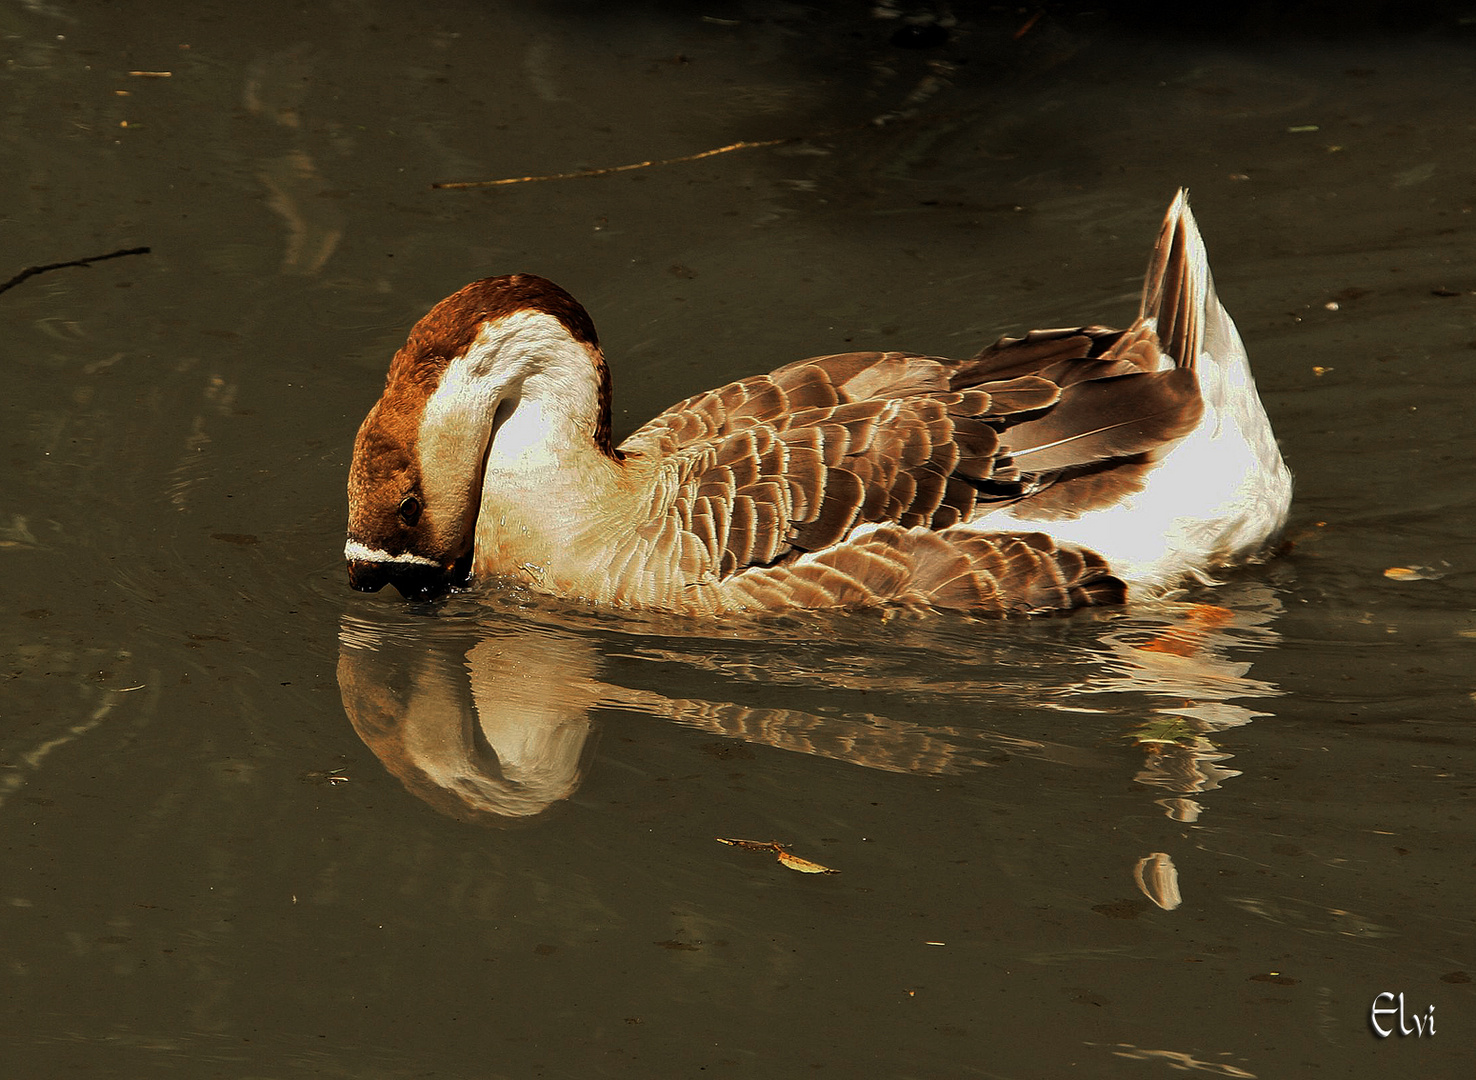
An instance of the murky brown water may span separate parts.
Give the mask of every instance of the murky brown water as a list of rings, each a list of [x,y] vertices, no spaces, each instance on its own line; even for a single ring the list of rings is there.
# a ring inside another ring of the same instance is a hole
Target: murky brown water
[[[46,272],[0,294],[6,461],[0,493],[0,1070],[9,1076],[1098,1076],[1467,1075],[1473,1024],[1473,464],[1468,413],[1476,386],[1475,53],[1460,24],[1324,42],[1297,26],[1244,27],[1221,43],[1071,14],[977,14],[931,50],[892,45],[898,21],[776,4],[591,14],[475,5],[98,5],[55,1],[0,10],[0,275],[146,244],[152,253]],[[625,429],[691,392],[813,353],[877,344],[958,355],[1007,330],[1129,318],[1157,219],[1177,185],[1191,187],[1223,299],[1239,323],[1298,484],[1290,555],[1177,605],[1032,623],[827,618],[715,626],[613,617],[491,589],[426,609],[348,591],[341,564],[345,469],[353,435],[405,330],[434,301],[477,275],[531,269],[570,287],[600,324]],[[432,182],[534,175],[658,160],[793,135],[801,141],[591,178],[446,192]],[[1368,1010],[1385,990],[1437,1021],[1435,1035],[1372,1037]],[[803,874],[717,837],[778,842],[839,874]]]

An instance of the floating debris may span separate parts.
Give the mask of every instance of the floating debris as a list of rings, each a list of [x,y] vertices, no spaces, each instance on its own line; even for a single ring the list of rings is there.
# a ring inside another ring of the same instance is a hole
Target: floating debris
[[[336,786],[343,783],[348,783],[352,780],[346,773],[346,769],[342,767],[329,770],[311,770],[302,774],[299,779],[306,784],[322,786]]]
[[[73,267],[87,267],[95,263],[116,258],[150,253],[151,248],[144,246],[114,251],[106,254],[80,259],[27,267],[9,280],[0,285],[0,292],[4,292],[32,276],[58,269]]]
[[[748,850],[769,852],[775,855],[778,861],[788,868],[802,873],[821,874],[836,874],[837,870],[792,854],[787,845],[772,841],[767,842],[732,838],[724,838],[718,837],[717,841],[726,845],[738,847]]]
[[[1420,565],[1406,567],[1402,566],[1389,567],[1383,571],[1383,576],[1389,579],[1397,581],[1436,580],[1446,576],[1448,569],[1448,563],[1444,569]]]
[[[1168,853],[1156,852],[1140,860],[1136,865],[1134,872],[1135,882],[1142,893],[1162,910],[1174,910],[1182,904],[1177,869]]]
[[[456,182],[436,182],[431,185],[432,189],[454,190],[502,186],[524,183],[594,177],[648,168],[696,161],[739,150],[772,146],[798,141],[792,138],[778,138],[769,140],[741,141],[697,153],[664,159],[644,161],[621,165],[552,174],[515,177],[491,180]]]

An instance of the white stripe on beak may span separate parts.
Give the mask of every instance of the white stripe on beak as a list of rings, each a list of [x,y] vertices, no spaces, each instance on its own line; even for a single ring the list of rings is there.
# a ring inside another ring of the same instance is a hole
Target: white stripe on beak
[[[441,564],[433,559],[409,553],[393,554],[380,550],[371,548],[355,540],[347,540],[344,552],[346,561],[357,561],[403,565],[427,566],[440,568]]]

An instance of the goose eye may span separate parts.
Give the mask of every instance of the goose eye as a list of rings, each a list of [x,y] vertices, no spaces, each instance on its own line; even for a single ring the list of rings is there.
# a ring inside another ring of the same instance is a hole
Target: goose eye
[[[406,496],[399,505],[398,513],[402,521],[409,526],[414,526],[418,521],[422,511],[421,502],[414,496]]]

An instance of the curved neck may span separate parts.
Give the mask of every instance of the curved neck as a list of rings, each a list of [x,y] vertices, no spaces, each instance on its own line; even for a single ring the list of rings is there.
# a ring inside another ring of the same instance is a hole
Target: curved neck
[[[437,410],[449,421],[442,430],[459,430],[463,451],[477,455],[471,472],[481,484],[476,498],[477,559],[542,561],[549,546],[567,545],[591,528],[599,529],[619,516],[626,468],[610,439],[610,392],[608,372],[598,346],[573,338],[557,320],[540,312],[521,312],[486,325],[472,346],[449,366],[427,408],[427,416]]]
[[[537,311],[524,311],[486,324],[465,351],[448,363],[426,405],[421,430],[464,439],[470,430],[484,430],[478,457],[490,441],[492,451],[503,460],[554,448],[566,450],[588,441],[603,455],[618,458],[610,439],[610,385],[608,371],[599,348],[572,338],[557,319]]]

